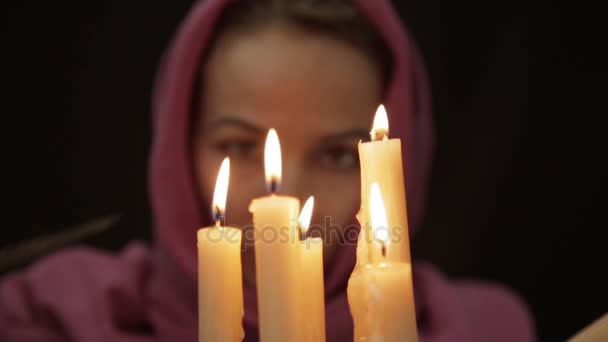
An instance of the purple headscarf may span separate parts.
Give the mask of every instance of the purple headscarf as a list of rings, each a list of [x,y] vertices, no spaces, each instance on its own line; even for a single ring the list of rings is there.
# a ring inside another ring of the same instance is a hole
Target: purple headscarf
[[[178,33],[162,64],[154,95],[154,134],[150,170],[150,192],[156,223],[155,245],[151,248],[134,243],[119,255],[110,255],[84,248],[74,248],[48,257],[27,270],[7,277],[0,284],[0,341],[197,341],[196,230],[210,221],[200,213],[192,169],[192,158],[188,143],[193,91],[201,59],[208,47],[215,23],[229,0],[209,0],[196,3]],[[388,0],[357,0],[356,5],[384,39],[393,56],[392,75],[384,103],[389,110],[392,136],[402,138],[404,167],[406,171],[409,221],[414,231],[419,225],[423,213],[432,153],[433,133],[428,84],[419,53],[400,23]],[[415,264],[414,273],[420,340],[424,342],[457,341],[534,341],[531,319],[521,301],[507,290],[496,286],[464,282],[449,282],[430,265]],[[346,284],[355,262],[354,246],[343,246],[325,270],[327,341],[352,341],[352,323],[346,299]],[[245,311],[244,324],[247,341],[258,341],[255,289],[244,287]]]

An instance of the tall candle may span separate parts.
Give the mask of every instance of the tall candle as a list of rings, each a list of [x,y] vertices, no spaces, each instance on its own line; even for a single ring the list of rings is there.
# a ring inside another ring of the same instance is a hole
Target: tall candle
[[[302,341],[301,309],[299,276],[300,266],[300,248],[297,223],[299,208],[299,199],[292,197],[275,195],[281,179],[281,154],[279,141],[276,132],[273,128],[269,133],[266,141],[265,158],[266,181],[271,195],[254,199],[248,208],[253,215],[254,230],[256,273],[260,342]]]
[[[377,110],[371,133],[371,142],[359,143],[359,151],[361,175],[361,206],[357,218],[361,227],[357,248],[357,265],[350,277],[347,291],[349,303],[354,322],[355,341],[368,341],[378,336],[379,329],[387,329],[385,341],[393,341],[388,337],[393,336],[391,326],[399,326],[406,330],[394,333],[404,339],[394,341],[417,341],[412,278],[405,189],[400,139],[388,139],[389,125],[385,108],[381,105]],[[371,205],[374,203],[370,197],[374,192],[378,198],[375,202],[381,201],[383,207],[381,211],[385,220],[373,229]],[[397,308],[408,314],[399,317],[388,313]],[[377,184],[379,191],[372,191],[372,184]],[[394,303],[389,306],[383,306],[384,300]]]
[[[379,257],[373,263],[357,266],[351,275],[348,285],[348,300],[354,322],[354,341],[414,342],[418,340],[416,327],[415,310],[412,282],[411,264],[407,262],[396,262],[389,259],[390,249],[394,247],[390,242],[390,231],[386,229],[388,225],[380,189],[377,183],[373,183],[370,189],[370,222],[374,235],[373,243],[368,247],[376,252]]]
[[[311,196],[306,202],[299,217],[299,222],[301,230],[302,241],[300,241],[301,247],[301,273],[299,279],[301,279],[301,295],[304,300],[302,307],[303,316],[300,321],[303,326],[303,340],[307,342],[314,342],[325,341],[325,315],[323,257],[323,242],[321,238],[307,237],[315,199]]]
[[[242,320],[244,312],[243,301],[241,267],[241,232],[238,228],[225,227],[223,222],[229,177],[229,159],[225,158],[221,166],[217,180],[213,198],[213,216],[216,222],[215,226],[201,229],[197,231],[198,253],[198,295],[199,317],[199,342],[228,341],[242,341],[244,334],[242,326]]]
[[[383,191],[383,201],[386,207],[386,213],[391,239],[391,247],[388,251],[387,259],[393,261],[410,262],[410,245],[409,240],[405,188],[400,139],[388,139],[389,127],[386,109],[382,105],[378,108],[371,133],[372,141],[359,144],[359,152],[361,176],[361,206],[357,218],[362,228],[360,238],[368,242],[360,244],[357,255],[358,265],[364,265],[377,257],[368,247],[372,239],[371,235],[369,212],[369,197],[372,183],[377,182]]]

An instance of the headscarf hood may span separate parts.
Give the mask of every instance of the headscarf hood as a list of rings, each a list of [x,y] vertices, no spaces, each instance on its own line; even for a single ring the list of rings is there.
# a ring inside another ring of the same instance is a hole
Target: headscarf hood
[[[183,292],[195,292],[197,264],[196,249],[196,230],[211,222],[201,211],[196,192],[198,188],[193,175],[193,160],[190,142],[190,136],[193,112],[192,108],[194,91],[203,57],[209,48],[216,23],[222,12],[231,1],[225,0],[207,0],[196,3],[179,30],[164,59],[158,77],[153,97],[154,137],[150,165],[150,192],[156,227],[156,243],[160,251],[159,256],[169,269],[159,270],[158,276],[194,284]],[[408,210],[411,230],[415,230],[420,224],[423,215],[427,181],[430,171],[433,136],[428,85],[420,55],[411,38],[403,28],[389,1],[379,0],[360,0],[354,2],[362,15],[366,17],[382,38],[392,55],[392,67],[386,94],[383,102],[388,110],[392,137],[402,138],[404,168],[407,186]],[[337,290],[345,285],[354,263],[354,253],[351,248],[345,247],[326,269],[326,294],[344,292]],[[257,325],[257,317],[250,307],[256,304],[250,289],[245,289],[245,325]],[[326,298],[329,312],[333,306],[344,306],[345,299]]]

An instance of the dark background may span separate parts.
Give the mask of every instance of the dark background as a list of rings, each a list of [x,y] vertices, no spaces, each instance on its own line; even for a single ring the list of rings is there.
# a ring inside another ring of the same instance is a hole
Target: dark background
[[[532,307],[542,341],[563,340],[608,310],[607,224],[601,209],[605,192],[600,192],[600,157],[606,154],[600,135],[600,115],[606,113],[602,93],[607,89],[599,71],[604,60],[592,47],[606,43],[598,13],[590,7],[537,2],[515,3],[423,0],[394,3],[421,46],[431,73],[438,138],[429,212],[424,228],[414,239],[413,254],[434,262],[450,275],[498,280],[516,289]],[[0,79],[4,84],[0,99],[2,154],[0,180],[2,200],[0,248],[106,214],[122,213],[121,221],[103,234],[83,240],[90,245],[116,250],[132,239],[151,239],[146,183],[147,150],[150,142],[149,97],[155,71],[164,48],[192,2],[183,0],[159,2],[114,0],[90,2],[76,1],[5,2],[0,15],[2,56]]]

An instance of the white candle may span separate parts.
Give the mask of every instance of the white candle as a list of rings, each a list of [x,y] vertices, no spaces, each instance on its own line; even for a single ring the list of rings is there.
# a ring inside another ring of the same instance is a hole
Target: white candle
[[[265,165],[267,182],[271,195],[254,199],[250,205],[249,210],[253,215],[255,246],[256,272],[260,341],[267,342],[301,341],[303,328],[300,321],[302,317],[301,308],[299,274],[301,268],[299,234],[297,223],[297,219],[299,211],[299,199],[292,197],[275,195],[281,179],[281,155],[278,137],[274,130],[270,130],[266,143],[265,156]]]
[[[314,203],[314,198],[311,196],[305,204],[299,218],[300,227],[302,231],[301,252],[301,273],[299,277],[301,280],[301,296],[303,300],[302,307],[303,315],[300,322],[303,326],[304,341],[311,342],[325,341],[325,313],[324,290],[323,253],[323,242],[321,238],[306,237],[311,220]]]
[[[370,236],[369,197],[372,182],[378,183],[382,191],[383,201],[385,205],[388,224],[390,228],[391,247],[386,258],[392,261],[410,262],[410,247],[407,216],[406,198],[400,139],[388,139],[389,125],[385,108],[381,105],[377,111],[371,133],[372,141],[359,144],[359,151],[361,175],[361,207],[357,217],[361,227],[361,233],[360,238],[369,243],[373,240]],[[366,265],[370,260],[368,246],[360,243],[357,257],[358,265]]]
[[[393,246],[390,242],[390,231],[387,226],[387,219],[380,189],[377,183],[373,183],[370,192],[370,218],[374,239],[373,244],[369,246],[375,256],[375,262],[356,267],[350,277],[347,291],[349,303],[354,322],[354,341],[414,342],[418,340],[417,333],[411,267],[410,262],[396,262],[389,260],[387,256]]]
[[[223,222],[228,184],[229,172],[229,160],[227,157],[223,162],[217,180],[213,200],[213,215],[216,221],[216,226],[201,229],[197,231],[198,261],[198,295],[199,317],[199,342],[228,341],[242,341],[244,334],[242,326],[242,320],[244,312],[243,301],[241,267],[241,231],[236,228],[224,227]]]
[[[406,198],[400,139],[388,139],[389,125],[385,108],[381,104],[377,111],[371,133],[372,141],[359,144],[359,151],[361,174],[361,207],[357,217],[361,227],[357,248],[357,264],[349,280],[347,291],[349,303],[354,322],[355,341],[366,341],[375,340],[381,337],[386,341],[417,341],[417,335],[411,266],[409,234],[407,215]],[[382,209],[371,209],[379,203]],[[372,215],[377,216],[374,224]]]

